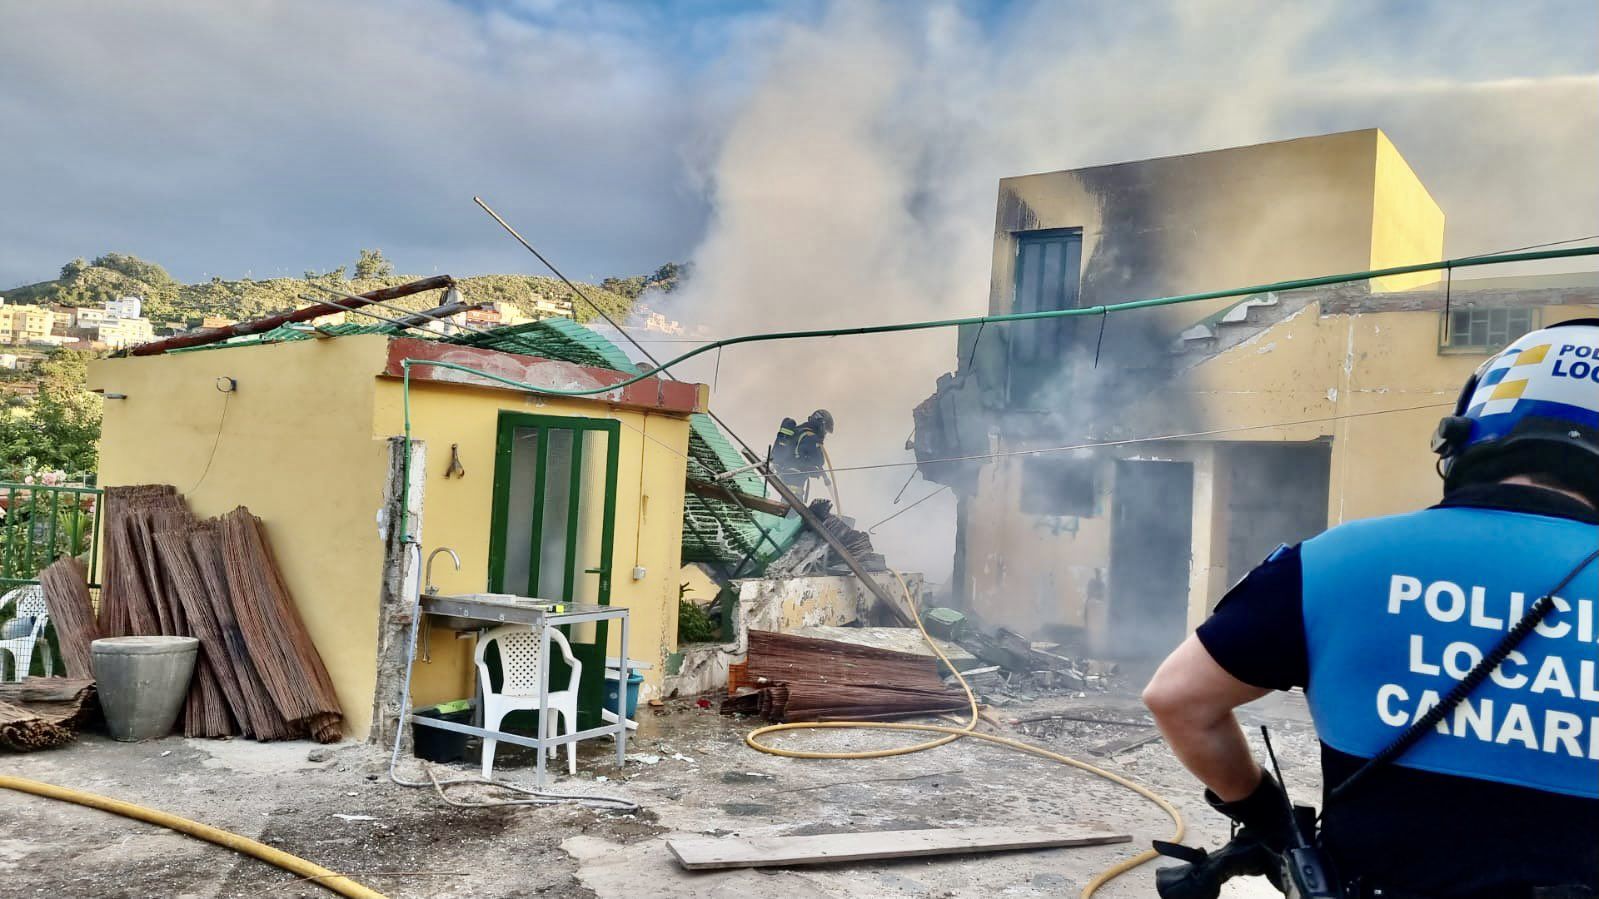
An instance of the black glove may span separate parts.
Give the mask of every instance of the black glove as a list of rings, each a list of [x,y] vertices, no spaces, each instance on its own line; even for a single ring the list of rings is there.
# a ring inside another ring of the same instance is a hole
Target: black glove
[[[1274,852],[1281,853],[1292,843],[1292,831],[1285,791],[1271,774],[1263,772],[1261,782],[1249,796],[1232,802],[1224,802],[1209,789],[1205,790],[1205,799],[1212,807],[1240,825],[1256,839]]]

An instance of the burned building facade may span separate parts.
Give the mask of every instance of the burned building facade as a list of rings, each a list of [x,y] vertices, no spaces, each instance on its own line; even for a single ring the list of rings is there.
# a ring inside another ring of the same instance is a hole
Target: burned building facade
[[[1080,636],[1094,653],[1152,658],[1174,646],[1236,580],[1279,543],[1303,539],[1334,523],[1427,505],[1439,495],[1427,437],[1469,373],[1490,353],[1530,327],[1592,312],[1593,279],[1454,281],[1446,292],[1434,271],[1323,288],[1150,308],[1116,314],[965,327],[958,337],[955,367],[915,411],[915,452],[924,478],[951,486],[959,499],[952,601],[989,622],[1060,636]],[[1444,214],[1388,138],[1374,129],[1174,157],[1002,179],[999,186],[989,307],[991,314],[1085,307],[1433,261],[1443,256]]]

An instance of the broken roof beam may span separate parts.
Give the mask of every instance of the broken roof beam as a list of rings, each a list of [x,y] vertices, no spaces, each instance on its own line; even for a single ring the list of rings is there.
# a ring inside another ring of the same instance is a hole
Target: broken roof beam
[[[740,504],[754,510],[777,516],[786,516],[790,508],[786,503],[728,488],[720,485],[688,478],[685,488],[699,496],[719,499],[729,503]]]
[[[267,332],[288,324],[299,323],[353,309],[358,305],[352,300],[344,304],[320,303],[288,312],[217,328],[200,330],[140,345],[132,349],[129,354],[135,356],[155,355],[172,350],[209,345],[237,337]],[[371,291],[359,295],[366,304],[379,303],[431,290],[448,288],[456,282],[450,275],[440,275],[403,284]]]

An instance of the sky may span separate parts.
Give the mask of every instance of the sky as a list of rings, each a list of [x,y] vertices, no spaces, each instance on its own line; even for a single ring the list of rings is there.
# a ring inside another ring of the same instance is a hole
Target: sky
[[[1448,214],[1447,252],[1468,254],[1599,233],[1599,4],[1586,0],[1277,3],[1264,0],[1152,0],[1143,3],[812,0],[805,2],[565,2],[561,0],[155,0],[126,4],[0,2],[0,289],[51,277],[68,259],[118,250],[160,262],[182,280],[290,275],[352,263],[360,247],[379,247],[405,273],[545,272],[470,201],[480,194],[575,279],[648,272],[665,261],[694,261],[697,273],[669,311],[713,334],[979,313],[985,308],[996,182],[1006,176],[1382,126]],[[953,364],[953,335],[935,332],[912,339],[744,351],[685,371],[716,385],[714,402],[750,441],[764,446],[775,417],[828,405],[839,419],[835,463],[903,462],[911,408]],[[953,528],[947,494],[884,528],[878,541],[906,566],[947,574]],[[845,510],[869,524],[932,489],[917,481],[894,503],[909,469],[841,478]]]

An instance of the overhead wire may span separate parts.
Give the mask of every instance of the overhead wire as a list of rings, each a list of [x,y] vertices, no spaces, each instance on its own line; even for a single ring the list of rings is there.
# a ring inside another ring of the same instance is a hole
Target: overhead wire
[[[912,460],[837,467],[828,470],[842,472],[886,469],[927,464],[991,460],[1000,458],[1041,455],[1053,453],[1206,437],[1230,433],[1275,429],[1439,408],[1454,408],[1454,401],[1409,406],[1269,423],[1225,427],[1195,431],[1179,432],[1055,446],[984,453],[920,460]]]
[[[1199,293],[1183,294],[1076,308],[862,326],[756,333],[721,339],[699,346],[662,363],[626,332],[622,332],[656,368],[637,373],[621,381],[599,387],[566,389],[534,386],[533,391],[554,396],[594,396],[662,375],[676,379],[669,369],[717,348],[751,343],[896,333],[993,323],[1029,321],[1099,315],[1210,300],[1319,287],[1406,274],[1518,262],[1599,255],[1599,245],[1564,249],[1548,249],[1525,253],[1459,258],[1310,278],[1289,280]],[[476,201],[545,264],[549,262],[477,197]],[[616,322],[563,275],[562,279],[614,327]],[[747,443],[738,438],[713,412],[709,414],[753,454]]]
[[[940,485],[939,487],[901,509],[871,525],[864,530],[869,534],[874,532],[876,528],[902,515],[925,502],[950,489],[949,485]]]
[[[457,370],[540,395],[589,396],[606,393],[660,374],[675,379],[669,369],[711,349],[745,343],[913,331],[992,322],[1026,321],[1108,313],[1244,295],[1300,289],[1401,274],[1540,259],[1599,255],[1599,246],[1457,259],[1224,290],[1073,309],[859,327],[754,334],[712,341],[662,364],[478,197],[474,200],[657,366],[616,383],[590,389],[566,390],[527,384],[458,364],[410,358],[402,360],[404,429],[403,476],[408,481],[411,447],[410,384],[411,368],[416,365]],[[917,724],[869,722],[811,722],[773,725],[757,729],[746,736],[746,744],[759,751],[799,758],[879,758],[928,749],[967,737],[991,742],[1074,766],[1129,788],[1159,806],[1175,823],[1174,841],[1180,841],[1186,829],[1180,813],[1168,800],[1138,783],[1092,765],[1017,740],[976,731],[977,704],[968,684],[956,673],[971,705],[972,719],[962,728]],[[940,735],[916,746],[857,752],[786,750],[760,743],[761,736],[781,732],[837,728],[879,729]],[[1400,412],[1451,405],[1441,403],[1260,425],[1243,426],[1026,450],[983,454],[926,462],[974,460],[1206,436]],[[1087,884],[1080,896],[1086,899],[1114,877],[1156,856],[1148,849],[1100,873]],[[945,665],[949,661],[925,632],[908,588],[899,577],[916,624]],[[921,463],[906,462],[848,467],[830,470],[866,470]],[[754,458],[754,451],[713,413],[712,417]],[[401,534],[410,541],[405,519],[409,503],[401,503]],[[393,770],[400,744],[397,738],[389,776],[400,783]]]

